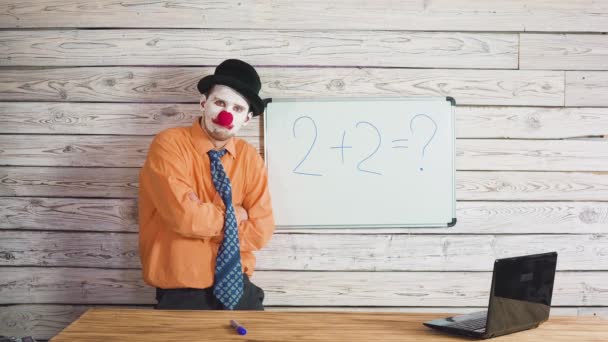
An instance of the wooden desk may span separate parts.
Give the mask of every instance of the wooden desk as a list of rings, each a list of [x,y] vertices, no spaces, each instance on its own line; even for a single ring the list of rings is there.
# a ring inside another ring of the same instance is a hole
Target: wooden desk
[[[445,335],[424,327],[421,322],[449,315],[435,314],[388,313],[312,312],[178,311],[158,311],[150,309],[104,309],[90,309],[54,338],[51,342],[72,341],[160,341],[164,342],[179,341],[258,341],[263,342],[284,341],[398,341],[402,342],[449,341],[466,341],[470,339]],[[547,322],[542,324],[539,328],[496,338],[495,341],[518,341],[566,342],[608,341],[608,320],[595,317],[553,317]],[[249,330],[246,336],[240,336],[228,325],[231,319],[236,320]]]

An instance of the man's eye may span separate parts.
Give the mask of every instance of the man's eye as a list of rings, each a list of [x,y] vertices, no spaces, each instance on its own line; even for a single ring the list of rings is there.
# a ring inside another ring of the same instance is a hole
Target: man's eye
[[[242,107],[238,106],[237,106],[233,109],[237,112],[241,112],[243,109]]]
[[[217,102],[216,100],[216,105],[220,106],[224,106],[225,105],[223,101],[219,100]]]

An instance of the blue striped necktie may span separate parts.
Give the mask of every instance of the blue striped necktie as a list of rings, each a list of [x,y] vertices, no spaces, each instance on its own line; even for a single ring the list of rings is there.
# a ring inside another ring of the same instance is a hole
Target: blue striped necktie
[[[214,186],[224,202],[226,208],[224,226],[224,237],[218,253],[216,261],[214,286],[213,293],[224,306],[232,311],[243,295],[243,280],[237,222],[234,208],[232,204],[232,194],[230,181],[226,174],[220,159],[227,151],[224,149],[220,151],[212,150],[208,151],[211,163],[211,173]]]

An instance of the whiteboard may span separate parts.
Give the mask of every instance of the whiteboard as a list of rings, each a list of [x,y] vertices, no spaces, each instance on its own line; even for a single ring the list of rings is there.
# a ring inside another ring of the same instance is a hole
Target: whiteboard
[[[276,226],[289,228],[440,227],[452,226],[456,223],[455,206],[455,132],[453,98],[432,98],[350,99],[274,99],[268,104],[264,118],[264,149]]]

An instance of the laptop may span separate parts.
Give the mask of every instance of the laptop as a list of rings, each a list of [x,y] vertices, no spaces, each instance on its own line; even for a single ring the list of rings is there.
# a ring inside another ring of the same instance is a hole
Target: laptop
[[[425,326],[450,333],[472,337],[486,339],[534,328],[548,319],[550,310],[556,267],[557,252],[546,253],[499,259],[495,260],[488,309],[484,311],[438,319],[423,323]]]

